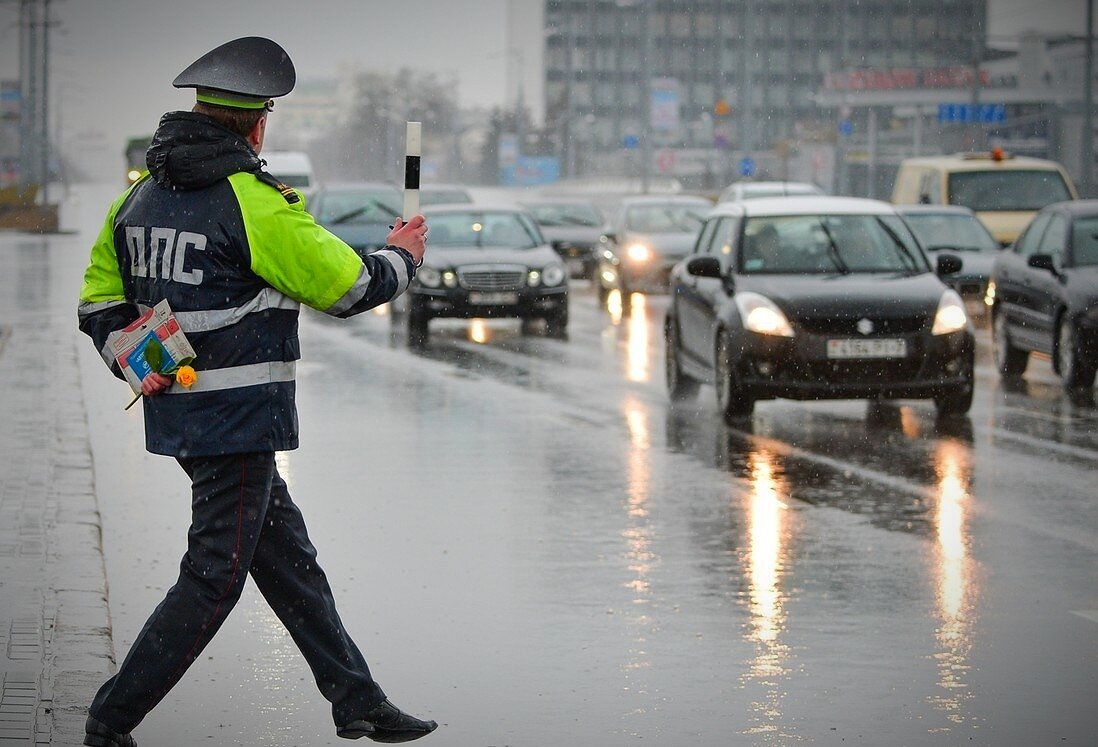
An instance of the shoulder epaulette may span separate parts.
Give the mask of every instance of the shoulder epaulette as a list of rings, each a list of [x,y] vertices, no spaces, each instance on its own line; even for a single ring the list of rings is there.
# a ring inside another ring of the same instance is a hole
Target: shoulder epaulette
[[[265,184],[278,190],[290,205],[300,201],[300,196],[294,188],[281,182],[271,174],[261,169],[254,172],[256,178]]]

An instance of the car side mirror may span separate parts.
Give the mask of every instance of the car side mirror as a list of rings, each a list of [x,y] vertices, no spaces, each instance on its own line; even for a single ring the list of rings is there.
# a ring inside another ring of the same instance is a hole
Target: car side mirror
[[[689,259],[685,267],[686,271],[689,275],[699,277],[719,278],[723,275],[719,260],[711,256],[700,256]]]
[[[936,258],[936,275],[941,276],[953,275],[960,272],[963,266],[963,262],[960,257],[951,254],[939,253]]]
[[[1053,256],[1049,254],[1036,254],[1029,257],[1028,262],[1029,266],[1037,269],[1046,270],[1054,274],[1059,274],[1055,264]]]

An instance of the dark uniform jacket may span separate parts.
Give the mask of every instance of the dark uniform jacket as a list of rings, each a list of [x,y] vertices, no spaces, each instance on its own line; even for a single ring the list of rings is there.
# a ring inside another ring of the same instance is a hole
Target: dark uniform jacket
[[[210,118],[197,113],[177,112],[164,115],[147,156],[150,172],[113,203],[92,252],[80,296],[79,328],[91,337],[116,376],[122,371],[108,351],[107,337],[162,300],[167,300],[195,351],[198,380],[189,390],[176,384],[160,395],[143,398],[147,449],[154,453],[189,457],[292,449],[298,446],[298,423],[295,404],[295,362],[299,358],[298,315],[300,303],[334,316],[347,317],[385,303],[404,291],[416,271],[410,253],[393,246],[363,257],[314,221],[297,192],[279,189],[245,141]]]

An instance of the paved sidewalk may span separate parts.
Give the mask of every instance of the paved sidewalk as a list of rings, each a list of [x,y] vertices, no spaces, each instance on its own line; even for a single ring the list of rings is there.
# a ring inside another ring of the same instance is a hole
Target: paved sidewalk
[[[115,667],[100,526],[85,405],[78,376],[76,345],[87,342],[76,328],[72,263],[85,261],[87,250],[78,237],[60,235],[46,236],[0,232],[0,684],[0,747],[31,745],[80,745],[87,705],[96,689]]]

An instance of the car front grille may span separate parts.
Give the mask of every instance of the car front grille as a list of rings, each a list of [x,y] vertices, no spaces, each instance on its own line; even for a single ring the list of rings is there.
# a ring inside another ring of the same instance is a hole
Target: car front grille
[[[831,317],[799,318],[797,322],[804,330],[813,334],[841,336],[864,336],[857,328],[863,317],[846,319]],[[866,317],[873,323],[873,331],[864,337],[876,337],[914,334],[925,328],[929,320],[914,316],[897,318],[878,318]]]
[[[524,286],[527,272],[526,267],[510,266],[499,266],[497,267],[475,267],[459,268],[457,273],[460,285],[467,290],[484,291],[505,291],[518,290]]]
[[[906,382],[918,378],[922,362],[917,357],[899,360],[819,361],[799,364],[797,378],[804,380],[842,384],[864,383],[869,384],[885,384],[893,382]]]

